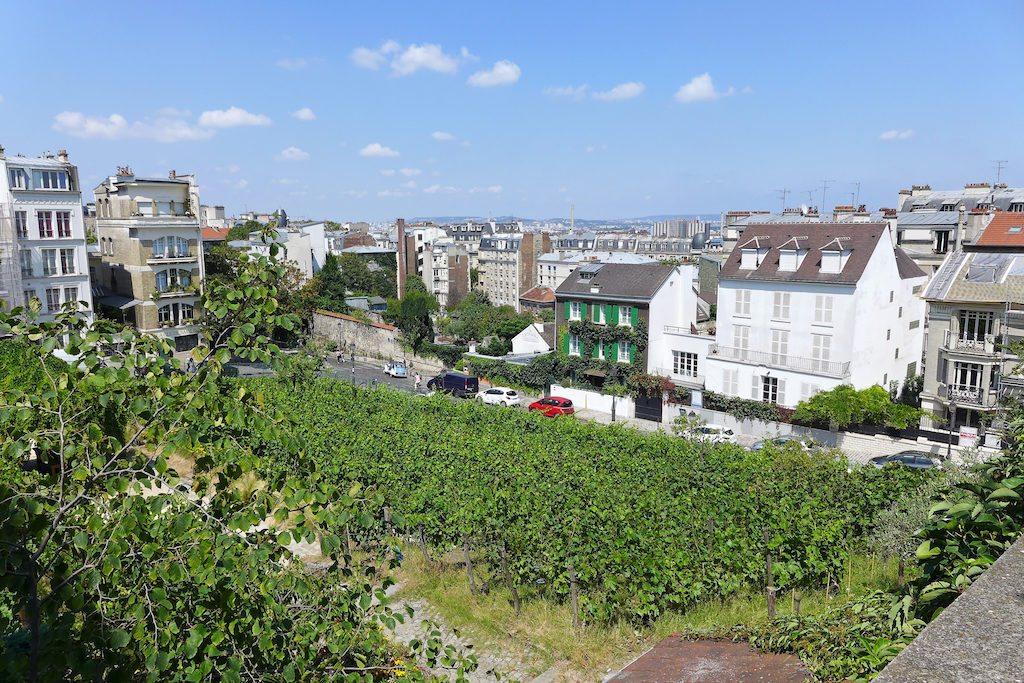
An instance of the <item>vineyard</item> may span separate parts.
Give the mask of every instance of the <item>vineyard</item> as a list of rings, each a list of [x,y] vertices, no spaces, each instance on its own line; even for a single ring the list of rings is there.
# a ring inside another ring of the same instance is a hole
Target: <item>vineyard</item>
[[[336,483],[355,479],[385,494],[394,520],[413,539],[422,536],[435,552],[469,545],[494,576],[504,576],[522,591],[558,600],[576,599],[585,621],[649,621],[665,610],[682,609],[707,599],[765,585],[765,552],[771,552],[773,582],[778,588],[821,587],[841,576],[849,553],[862,545],[876,512],[928,475],[904,470],[848,469],[830,456],[794,452],[750,453],[737,447],[696,444],[666,435],[643,435],[628,429],[549,419],[515,410],[502,410],[439,398],[414,398],[388,390],[360,390],[339,381],[314,380],[293,391],[292,384],[264,378],[249,385],[293,419],[307,449],[297,462],[254,436],[250,444],[268,466]]]

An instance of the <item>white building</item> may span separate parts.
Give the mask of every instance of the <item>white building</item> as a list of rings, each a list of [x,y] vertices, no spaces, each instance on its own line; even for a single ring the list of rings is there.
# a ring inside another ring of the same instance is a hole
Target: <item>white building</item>
[[[541,255],[537,260],[537,285],[555,289],[565,281],[574,270],[587,263],[617,263],[634,264],[657,263],[655,259],[647,256],[631,253],[606,251],[602,252],[590,251],[592,252],[572,252],[560,253],[554,252]]]
[[[279,262],[286,262],[295,267],[301,272],[305,282],[310,281],[322,268],[328,252],[328,247],[324,222],[314,223],[295,223],[274,230],[274,240],[280,248],[277,255]],[[270,258],[270,244],[263,241],[259,232],[252,232],[248,241],[231,241],[230,246],[247,250],[252,254]]]
[[[789,408],[817,393],[845,383],[861,389],[877,384],[885,387],[920,373],[923,343],[924,302],[919,295],[927,276],[893,241],[893,234],[886,223],[806,223],[750,225],[719,273],[717,343],[708,350],[705,379],[707,389],[724,395],[763,400]]]
[[[482,238],[479,253],[479,287],[487,293],[494,306],[511,305],[518,313],[521,309],[520,298],[522,294],[536,286],[537,258],[551,250],[550,236],[546,233],[501,233]]]
[[[470,267],[469,253],[465,243],[458,243],[450,237],[436,239],[424,252],[422,277],[429,292],[433,294],[442,308],[458,302],[470,291]]]
[[[7,157],[0,146],[0,278],[0,297],[10,308],[28,304],[34,297],[40,301],[42,320],[52,319],[65,303],[78,302],[83,315],[91,319],[93,312],[82,204],[77,167],[69,163],[67,152],[61,149],[56,158],[49,155],[37,158],[19,156]]]

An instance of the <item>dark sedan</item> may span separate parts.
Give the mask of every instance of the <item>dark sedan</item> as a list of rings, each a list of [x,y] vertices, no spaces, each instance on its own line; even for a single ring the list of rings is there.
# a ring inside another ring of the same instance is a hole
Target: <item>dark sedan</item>
[[[938,459],[929,453],[918,451],[905,451],[892,455],[880,456],[870,459],[870,463],[875,467],[880,469],[891,463],[892,463],[916,469],[932,469],[930,468],[942,469],[942,466]]]

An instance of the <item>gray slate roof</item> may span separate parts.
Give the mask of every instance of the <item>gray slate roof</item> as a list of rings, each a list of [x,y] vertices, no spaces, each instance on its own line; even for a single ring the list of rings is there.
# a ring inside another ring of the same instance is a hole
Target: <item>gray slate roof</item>
[[[571,298],[575,295],[592,295],[592,288],[600,287],[600,297],[604,299],[620,297],[631,299],[651,299],[674,271],[674,267],[658,264],[612,264],[601,264],[592,279],[581,279],[579,275],[584,268],[593,268],[595,264],[585,266],[573,272],[556,290],[556,296],[561,299]]]
[[[1024,254],[1020,253],[975,251],[969,252],[958,251],[950,254],[930,281],[923,298],[935,301],[961,301],[999,303],[1005,302],[1024,303]]]

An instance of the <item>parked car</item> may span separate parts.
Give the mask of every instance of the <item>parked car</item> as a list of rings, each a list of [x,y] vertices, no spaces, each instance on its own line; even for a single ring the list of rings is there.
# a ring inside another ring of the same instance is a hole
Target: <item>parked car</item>
[[[795,443],[802,449],[806,451],[811,450],[801,436],[792,434],[788,435],[782,435],[772,439],[760,440],[754,443],[751,447],[751,451],[758,452],[762,450],[769,443],[779,446],[783,446],[788,443]]]
[[[508,387],[492,387],[492,388],[479,392],[475,398],[486,404],[499,404],[503,406],[513,406],[521,404],[520,397],[517,391]]]
[[[470,398],[476,396],[479,391],[479,381],[478,377],[464,374],[459,372],[447,372],[436,376],[427,382],[427,389],[435,391],[448,393],[460,398]]]
[[[910,450],[886,456],[879,456],[870,459],[870,463],[876,468],[881,469],[887,465],[892,463],[916,469],[929,469],[931,468],[942,469],[942,466],[938,459],[930,453],[919,451]]]
[[[532,412],[536,411],[547,417],[552,417],[573,414],[575,410],[571,400],[565,398],[554,396],[550,396],[538,400],[528,406],[528,411]]]
[[[383,372],[387,375],[398,378],[404,378],[408,376],[408,371],[405,363],[396,361],[390,361],[383,367]]]
[[[707,441],[711,443],[736,443],[736,438],[735,433],[731,430],[720,424],[704,424],[689,429],[686,434],[687,438]]]

